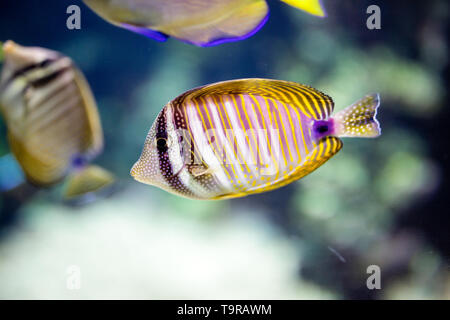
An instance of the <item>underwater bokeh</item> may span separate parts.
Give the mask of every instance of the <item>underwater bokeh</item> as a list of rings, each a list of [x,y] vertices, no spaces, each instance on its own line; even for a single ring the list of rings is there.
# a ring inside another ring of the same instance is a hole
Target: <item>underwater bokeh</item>
[[[75,1],[59,0],[43,6],[41,1],[29,0],[25,2],[3,1],[0,5],[0,41],[11,39],[23,45],[35,45],[57,50],[71,57],[85,74],[97,100],[105,136],[105,150],[95,162],[115,173],[121,182],[113,194],[90,203],[74,205],[64,203],[60,197],[60,187],[39,191],[24,189],[14,193],[7,192],[0,195],[0,298],[75,299],[115,298],[142,299],[450,299],[450,271],[449,158],[447,131],[449,118],[448,1],[376,1],[381,8],[382,26],[380,30],[368,30],[366,25],[368,1],[323,1],[329,17],[321,20],[276,1],[269,1],[271,16],[266,26],[247,40],[202,49],[171,39],[161,44],[107,23],[81,3],[81,30],[66,29],[66,8]],[[161,108],[180,93],[197,86],[218,81],[250,77],[274,78],[308,84],[330,95],[338,112],[367,93],[378,92],[382,95],[379,116],[383,134],[374,140],[344,139],[344,149],[313,173],[298,181],[275,191],[233,200],[213,201],[188,200],[137,182],[130,177],[129,170],[140,154],[147,132]],[[369,265],[378,265],[381,271],[381,290],[369,290],[366,285]],[[72,265],[80,269],[81,289],[69,290],[67,282]],[[9,154],[5,124],[0,119],[0,156]],[[0,182],[17,179],[17,169],[0,167]]]

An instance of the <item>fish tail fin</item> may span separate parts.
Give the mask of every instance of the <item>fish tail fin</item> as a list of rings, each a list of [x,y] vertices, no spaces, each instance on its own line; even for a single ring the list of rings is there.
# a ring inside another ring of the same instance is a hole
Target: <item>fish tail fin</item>
[[[305,11],[310,14],[313,15],[321,17],[326,17],[326,13],[321,3],[321,0],[281,0],[281,1],[301,10]]]
[[[114,176],[108,171],[98,166],[92,165],[87,166],[87,167],[77,170],[69,175],[68,179],[64,188],[63,195],[65,199],[70,200],[82,196],[98,192],[112,186],[115,181]]]
[[[378,93],[374,93],[366,96],[343,110],[337,113],[334,118],[333,116],[335,128],[335,135],[339,137],[358,137],[369,138],[378,137],[381,133],[380,125],[376,117],[378,108],[380,104],[380,98]]]

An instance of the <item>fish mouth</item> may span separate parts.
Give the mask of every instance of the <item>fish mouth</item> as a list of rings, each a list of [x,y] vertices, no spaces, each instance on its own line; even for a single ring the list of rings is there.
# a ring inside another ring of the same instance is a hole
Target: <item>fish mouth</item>
[[[132,167],[130,171],[130,174],[136,181],[143,182],[138,171],[139,171],[138,169],[139,165],[139,161],[137,161]]]
[[[31,58],[30,59],[29,51],[25,48],[19,45],[13,41],[11,40],[7,40],[3,45],[3,49],[4,55],[8,57],[13,63],[19,66],[23,66],[29,64],[33,62]]]
[[[16,44],[11,40],[7,40],[3,45],[3,50],[5,53],[10,54],[14,51]]]

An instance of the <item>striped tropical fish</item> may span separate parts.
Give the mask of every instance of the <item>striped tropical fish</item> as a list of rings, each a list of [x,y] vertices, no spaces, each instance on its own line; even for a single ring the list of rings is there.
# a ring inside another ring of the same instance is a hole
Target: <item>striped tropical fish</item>
[[[267,191],[281,187],[310,173],[328,160],[342,148],[342,142],[338,137],[377,137],[381,132],[375,116],[379,103],[379,94],[369,95],[331,117],[334,105],[330,97],[313,88],[292,82],[264,79],[242,79],[216,83],[191,90],[174,99],[163,108],[149,132],[140,158],[132,168],[131,175],[138,181],[156,186],[182,196],[199,199],[221,199],[239,197]]]
[[[198,46],[211,46],[233,41],[238,41],[249,37],[257,32],[264,25],[268,18],[269,10],[266,0],[83,0],[89,7],[105,20],[113,24],[144,35],[158,41],[164,41],[170,36]],[[319,0],[280,0],[290,5],[314,15],[322,17],[326,15]]]
[[[95,101],[88,84],[82,74],[76,67],[71,59],[57,52],[39,47],[24,47],[8,40],[3,46],[4,64],[0,78],[0,110],[5,120],[8,132],[8,138],[11,150],[23,170],[28,181],[35,185],[43,187],[50,186],[59,182],[69,175],[65,191],[66,197],[70,198],[97,190],[112,183],[114,179],[111,174],[96,166],[87,166],[88,162],[101,152],[103,145],[103,133]]]

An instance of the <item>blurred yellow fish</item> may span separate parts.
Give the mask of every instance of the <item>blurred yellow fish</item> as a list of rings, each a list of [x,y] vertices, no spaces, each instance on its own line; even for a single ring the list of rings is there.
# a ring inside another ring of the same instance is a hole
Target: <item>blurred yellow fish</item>
[[[86,164],[102,151],[103,143],[103,133],[95,101],[87,82],[70,58],[52,50],[38,47],[24,47],[8,40],[3,47],[4,63],[0,79],[0,110],[7,126],[9,143],[13,154],[23,170],[28,181],[37,186],[46,187],[58,183],[69,175],[65,190],[65,197],[70,198],[96,191],[112,183],[114,179],[110,173],[99,167]]]
[[[229,42],[238,41],[249,37],[256,33],[265,23],[268,19],[269,11],[266,0],[83,0],[91,9],[104,19],[113,24],[144,35],[159,41],[165,41],[169,35],[185,42],[200,46],[211,46]],[[325,12],[321,5],[319,0],[280,0],[283,2],[314,15],[321,17],[325,17]]]

